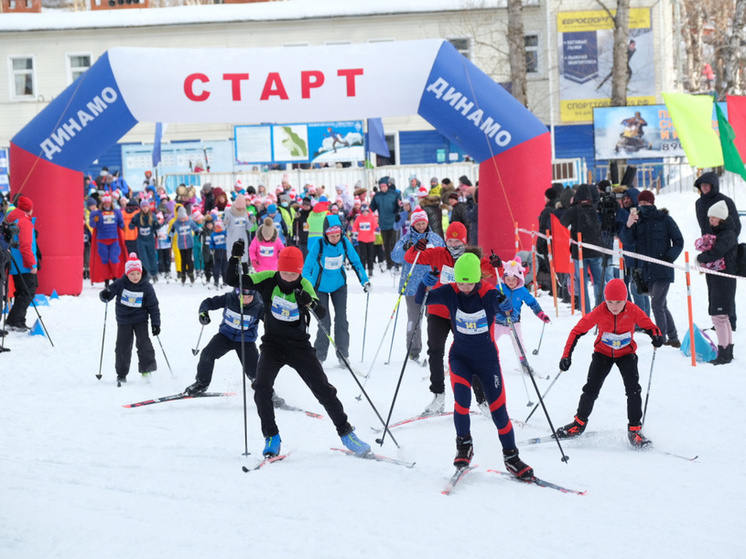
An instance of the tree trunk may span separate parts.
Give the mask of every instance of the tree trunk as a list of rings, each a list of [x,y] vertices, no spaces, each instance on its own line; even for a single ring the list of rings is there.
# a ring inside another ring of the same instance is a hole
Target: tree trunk
[[[703,41],[702,37],[703,29],[703,14],[701,9],[696,0],[689,0],[681,5],[685,11],[685,23],[683,33],[686,45],[686,64],[684,81],[686,88],[689,92],[699,92],[701,88],[701,79],[703,67]]]
[[[523,106],[528,106],[527,89],[527,81],[526,77],[527,71],[523,20],[522,15],[522,0],[508,0],[508,36],[510,68],[510,73],[512,88],[512,94]]]
[[[746,29],[746,0],[736,0],[736,5],[731,28],[729,32],[727,44],[724,49],[724,65],[725,67],[723,89],[722,94],[737,95],[743,95],[744,92],[742,70],[742,65],[746,56],[746,42],[743,38],[744,29]]]
[[[615,19],[612,76],[611,106],[627,106],[627,88],[630,75],[629,62],[635,47],[634,42],[629,41],[629,24],[630,0],[617,0],[617,7]]]

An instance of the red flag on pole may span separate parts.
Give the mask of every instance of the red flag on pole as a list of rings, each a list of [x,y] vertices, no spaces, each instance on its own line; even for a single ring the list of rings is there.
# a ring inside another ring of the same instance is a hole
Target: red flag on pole
[[[552,239],[553,257],[555,270],[559,273],[570,273],[573,269],[571,262],[570,241],[570,231],[562,225],[555,215],[551,215]]]

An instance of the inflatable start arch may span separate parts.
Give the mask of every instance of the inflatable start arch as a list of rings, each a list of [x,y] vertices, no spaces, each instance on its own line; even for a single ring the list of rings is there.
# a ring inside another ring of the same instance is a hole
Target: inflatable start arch
[[[82,170],[107,150],[139,122],[210,123],[274,123],[356,119],[418,114],[480,163],[479,241],[484,250],[494,249],[506,257],[514,255],[514,222],[534,223],[543,203],[542,193],[551,183],[551,142],[546,126],[445,40],[416,41],[322,47],[255,49],[178,49],[116,48],[108,51],[12,139],[10,149],[11,190],[33,198],[44,259],[39,291],[78,295],[82,290],[81,224],[83,219]]]

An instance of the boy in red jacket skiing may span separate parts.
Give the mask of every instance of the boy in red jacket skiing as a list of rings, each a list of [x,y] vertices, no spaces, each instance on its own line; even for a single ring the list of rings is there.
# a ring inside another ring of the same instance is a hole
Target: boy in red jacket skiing
[[[618,367],[623,380],[627,397],[628,435],[631,445],[641,448],[651,443],[641,432],[642,404],[637,363],[636,344],[633,337],[636,325],[651,335],[653,347],[657,348],[662,345],[663,339],[659,329],[639,307],[627,300],[627,288],[621,279],[613,279],[607,283],[604,293],[606,304],[601,304],[584,316],[572,330],[568,338],[559,367],[561,371],[567,371],[571,365],[571,355],[579,338],[597,325],[598,334],[594,344],[594,350],[586,384],[583,388],[574,422],[558,429],[555,435],[559,438],[571,438],[582,434],[585,429],[595,401],[605,380],[614,364]]]

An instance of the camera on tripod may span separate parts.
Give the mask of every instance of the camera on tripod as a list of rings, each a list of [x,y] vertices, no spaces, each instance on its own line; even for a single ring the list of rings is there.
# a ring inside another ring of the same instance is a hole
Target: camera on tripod
[[[19,233],[19,229],[17,225],[6,223],[8,222],[2,222],[0,225],[0,234],[7,245],[11,248],[18,248],[18,241],[13,238]]]

